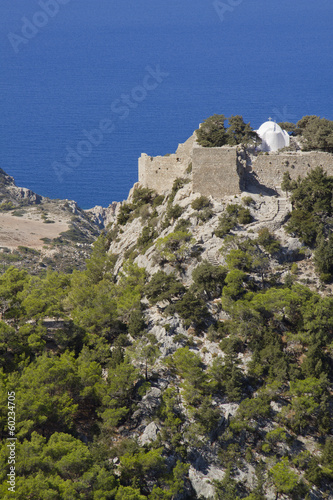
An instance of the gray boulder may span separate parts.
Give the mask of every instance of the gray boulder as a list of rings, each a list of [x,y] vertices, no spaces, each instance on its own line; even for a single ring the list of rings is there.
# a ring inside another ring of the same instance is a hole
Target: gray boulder
[[[151,422],[145,429],[143,433],[139,438],[139,441],[141,445],[145,445],[156,440],[159,429],[155,422]]]

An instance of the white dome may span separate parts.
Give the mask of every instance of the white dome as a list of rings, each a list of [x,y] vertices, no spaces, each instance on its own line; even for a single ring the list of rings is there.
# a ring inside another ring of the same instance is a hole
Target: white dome
[[[271,121],[265,121],[260,127],[257,132],[260,137],[264,134],[269,131],[280,132],[282,132],[282,130],[280,126],[275,122]]]
[[[277,151],[285,147],[289,146],[290,142],[290,138],[288,133],[284,130],[276,123],[272,121],[267,121],[263,123],[257,131],[257,135],[258,134],[262,140],[261,150],[265,152],[272,151]]]

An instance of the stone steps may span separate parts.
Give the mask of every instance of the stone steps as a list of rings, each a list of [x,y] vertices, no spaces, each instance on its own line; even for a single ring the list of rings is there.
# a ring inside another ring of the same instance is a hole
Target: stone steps
[[[274,212],[270,211],[266,216],[262,217],[260,221],[256,221],[252,223],[247,226],[248,229],[259,228],[264,225],[269,223],[275,227],[270,229],[277,227],[283,222],[286,217],[287,213],[291,208],[289,200],[286,198],[278,198],[276,206]]]
[[[220,263],[217,258],[216,253],[216,251],[215,250],[213,254],[213,252],[208,252],[207,255],[207,259],[209,263],[215,266],[219,266],[220,264]]]

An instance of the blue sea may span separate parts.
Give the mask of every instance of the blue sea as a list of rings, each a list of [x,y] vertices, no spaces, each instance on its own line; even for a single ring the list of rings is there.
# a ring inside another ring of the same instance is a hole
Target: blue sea
[[[332,0],[227,0],[218,2],[203,0],[162,1],[104,0],[2,0],[0,7],[0,97],[1,101],[0,128],[1,145],[0,166],[15,178],[17,184],[49,197],[75,199],[83,209],[123,200],[137,178],[137,160],[142,152],[155,155],[174,152],[180,142],[184,142],[205,118],[215,113],[227,115],[240,114],[256,129],[270,117],[279,121],[296,121],[306,114],[315,114],[333,120],[332,84],[333,80],[333,4]]]

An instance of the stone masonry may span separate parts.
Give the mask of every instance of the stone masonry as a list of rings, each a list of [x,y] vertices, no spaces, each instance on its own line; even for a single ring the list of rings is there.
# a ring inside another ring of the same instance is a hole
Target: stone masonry
[[[266,188],[277,194],[280,188],[284,172],[288,171],[293,180],[299,177],[305,177],[310,170],[320,165],[327,173],[333,176],[333,154],[321,152],[278,152],[248,156],[246,160],[242,159],[243,153],[236,147],[204,148],[198,145],[193,134],[184,144],[180,144],[175,154],[162,157],[150,157],[143,153],[139,159],[139,183],[156,191],[161,194],[171,190],[173,183],[175,179],[186,175],[187,168],[192,164],[192,191],[207,196],[211,196],[217,200],[230,195],[237,194],[255,187],[259,192]]]
[[[269,188],[275,189],[280,187],[283,178],[283,174],[288,171],[292,179],[296,180],[299,176],[303,178],[315,167],[320,166],[330,175],[333,175],[333,154],[317,151],[319,152],[271,153],[267,155],[259,155],[252,163],[252,171],[260,183]]]
[[[194,147],[192,159],[193,185],[193,191],[198,192],[206,196],[212,196],[215,200],[227,195],[237,194],[241,192],[239,169],[237,158],[237,151],[236,147],[206,148],[198,147]]]
[[[159,193],[164,193],[167,191],[171,190],[173,183],[176,178],[183,177],[188,167],[192,160],[192,152],[195,139],[194,134],[184,144],[180,144],[175,154],[164,156],[151,157],[143,153],[139,159],[139,183],[146,187],[153,189]]]

